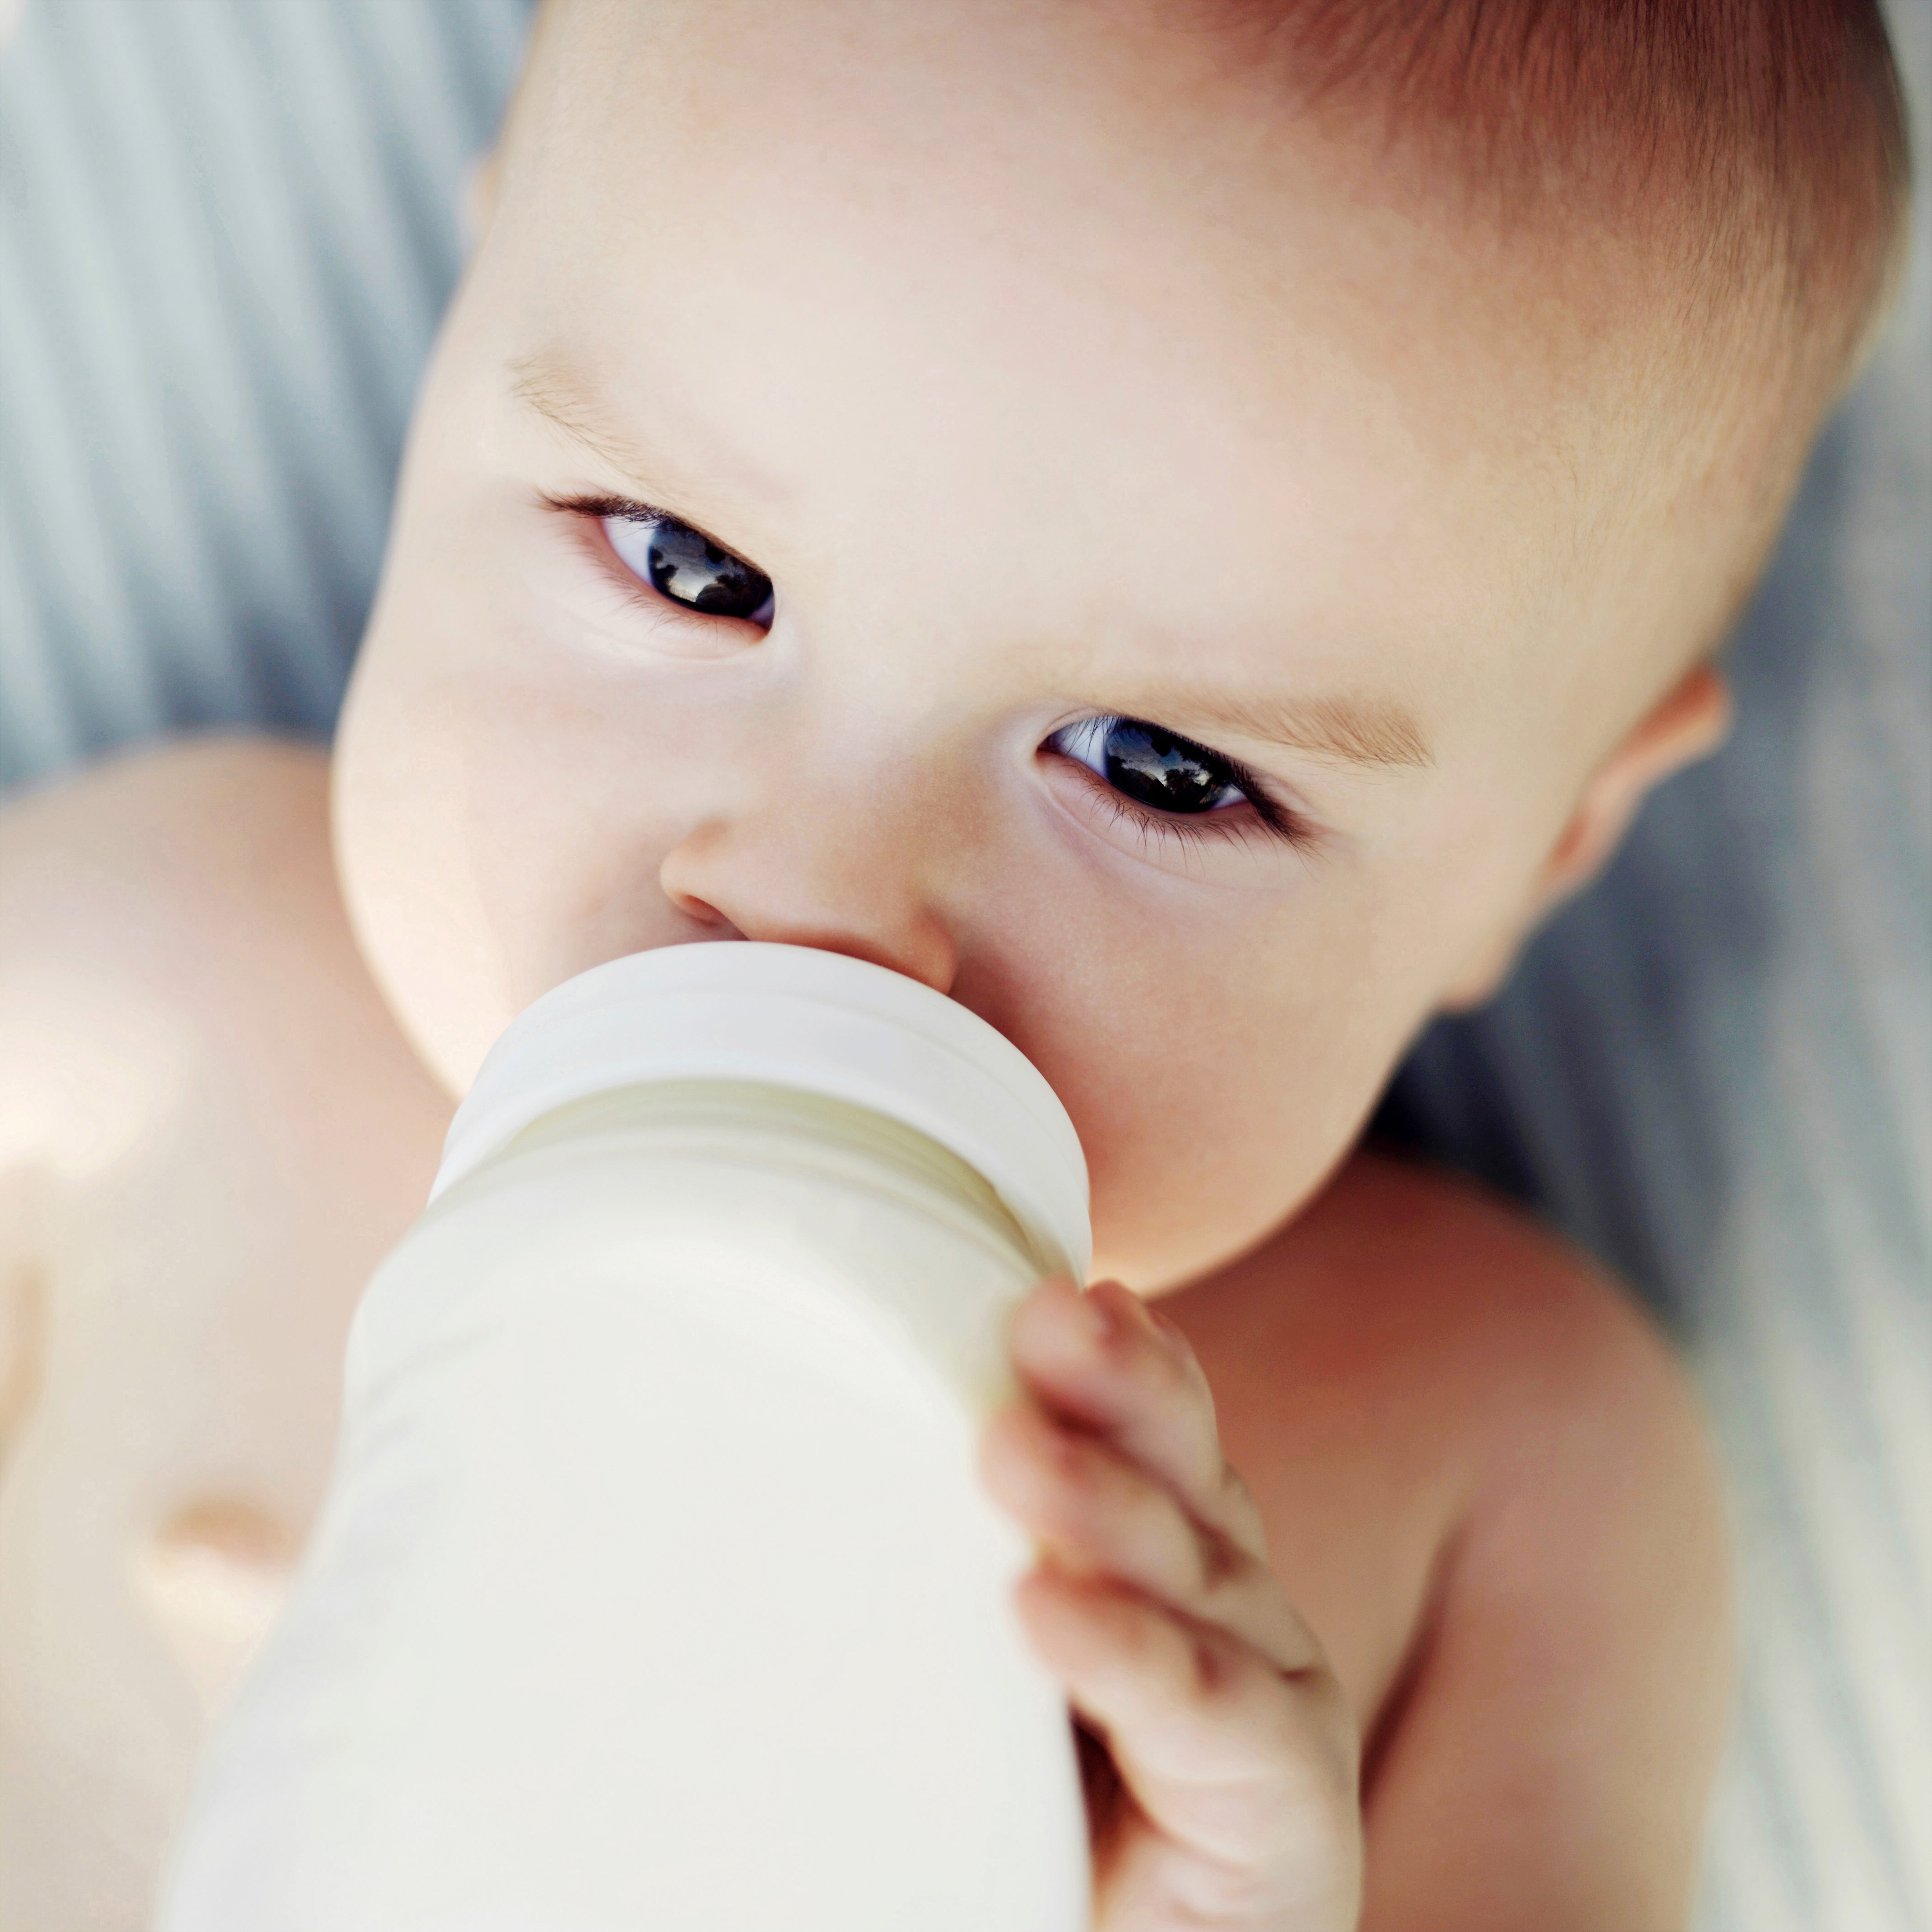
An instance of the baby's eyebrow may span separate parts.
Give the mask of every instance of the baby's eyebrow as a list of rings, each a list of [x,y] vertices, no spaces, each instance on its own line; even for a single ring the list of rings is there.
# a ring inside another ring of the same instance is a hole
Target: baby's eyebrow
[[[1430,767],[1434,763],[1430,748],[1411,715],[1398,706],[1384,700],[1305,698],[1292,694],[1211,693],[1177,687],[1136,692],[1134,715],[1201,731],[1204,736],[1230,735],[1284,749],[1368,767]]]
[[[572,440],[611,466],[620,477],[638,486],[645,497],[675,495],[652,458],[617,425],[616,412],[592,381],[560,352],[552,348],[515,358],[509,364],[512,392]],[[769,503],[782,496],[776,485],[732,451],[718,449],[714,434],[706,439],[705,466],[707,478],[735,485],[744,496]],[[700,440],[700,426],[677,424],[694,443]]]

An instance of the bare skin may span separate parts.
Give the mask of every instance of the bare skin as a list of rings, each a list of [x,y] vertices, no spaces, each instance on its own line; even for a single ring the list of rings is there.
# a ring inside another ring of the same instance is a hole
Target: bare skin
[[[340,1329],[369,1266],[421,1203],[449,1106],[511,1017],[574,972],[650,946],[734,936],[820,946],[876,960],[956,998],[1016,1041],[1066,1100],[1092,1168],[1098,1288],[1086,1300],[1044,1284],[1014,1324],[1025,1401],[987,1432],[986,1480],[1044,1546],[1022,1611],[1096,1741],[1101,1928],[1658,1929],[1682,1921],[1721,1725],[1724,1555],[1709,1462],[1668,1353],[1588,1269],[1490,1202],[1350,1149],[1390,1069],[1431,1013],[1484,998],[1546,909],[1592,875],[1652,785],[1719,741],[1728,700],[1700,658],[1764,532],[1760,447],[1703,393],[1640,247],[1478,231],[1402,197],[1360,151],[1276,112],[1160,7],[565,2],[546,8],[468,274],[418,403],[385,572],[333,754],[194,750],[115,769],[9,814],[8,974],[18,1253],[43,1258],[19,1316],[18,1440],[0,1508],[7,1640],[0,1869],[75,1924],[109,1819],[137,1900],[201,1719],[189,1683],[226,1682],[211,1629],[259,1625],[323,1480]],[[1096,1309],[1120,1322],[1111,1353],[1078,1339]]]
[[[11,914],[0,947],[0,1060],[10,1070],[0,1299],[0,1923],[71,1932],[129,1932],[145,1924],[167,1833],[201,1738],[274,1610],[326,1483],[345,1324],[372,1266],[421,1208],[451,1109],[382,1007],[344,919],[326,840],[326,760],[310,748],[212,739],[111,764],[0,812],[0,880]],[[1511,1211],[1433,1173],[1360,1153],[1287,1231],[1228,1270],[1159,1303],[1204,1372],[1227,1462],[1245,1479],[1269,1559],[1331,1668],[1363,1754],[1369,1928],[1658,1926],[1680,1922],[1725,1702],[1726,1575],[1716,1486],[1690,1397],[1666,1349],[1615,1291]],[[1174,1336],[1130,1321],[1114,1354],[1090,1353],[1048,1289],[1016,1325],[1016,1360],[1036,1403],[1087,1459],[1069,1466],[1038,1439],[988,1431],[988,1485],[1042,1537],[1055,1570],[1121,1579],[1167,1543],[1148,1514],[1148,1431],[1184,1438],[1202,1415],[1175,1394]],[[1036,1593],[1026,1611],[1048,1657],[1080,1677],[1082,1625],[1059,1624]]]

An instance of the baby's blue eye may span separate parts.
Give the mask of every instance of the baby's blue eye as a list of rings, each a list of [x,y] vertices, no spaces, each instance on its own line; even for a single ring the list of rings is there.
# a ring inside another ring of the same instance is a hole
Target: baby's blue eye
[[[768,578],[692,527],[658,513],[634,512],[603,515],[602,525],[615,554],[634,573],[668,600],[705,615],[740,619],[770,624],[774,600],[773,586]]]
[[[1160,812],[1181,814],[1198,814],[1250,802],[1229,762],[1210,749],[1144,721],[1102,716],[1066,727],[1047,740],[1047,746],[1087,766],[1129,799]]]

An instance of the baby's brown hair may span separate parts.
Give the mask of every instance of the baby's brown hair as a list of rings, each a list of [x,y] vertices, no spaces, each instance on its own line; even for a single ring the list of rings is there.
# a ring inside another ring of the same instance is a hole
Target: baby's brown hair
[[[1854,372],[1884,313],[1903,262],[1909,174],[1904,110],[1892,50],[1876,0],[1189,0],[1198,21],[1265,76],[1297,111],[1370,136],[1409,189],[1456,200],[1467,213],[1512,226],[1558,221],[1638,238],[1676,269],[1688,304],[1779,337],[1800,412],[1814,416]]]

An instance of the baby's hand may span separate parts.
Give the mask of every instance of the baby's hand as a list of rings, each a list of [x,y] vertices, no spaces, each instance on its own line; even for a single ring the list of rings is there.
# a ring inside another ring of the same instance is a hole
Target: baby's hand
[[[1344,1932],[1358,1922],[1361,1858],[1356,1726],[1313,1634],[1286,1601],[1268,1568],[1258,1510],[1222,1453],[1206,1376],[1180,1330],[1118,1282],[1100,1283],[1083,1294],[1062,1277],[1041,1284],[1016,1312],[1009,1348],[1025,1395],[988,1420],[982,1445],[982,1476],[994,1499],[1034,1534],[1042,1561],[1018,1586],[1016,1602],[1038,1654],[1064,1684],[1075,1712],[1092,1841],[1096,1932],[1168,1932],[1213,1927],[1228,1932]]]

